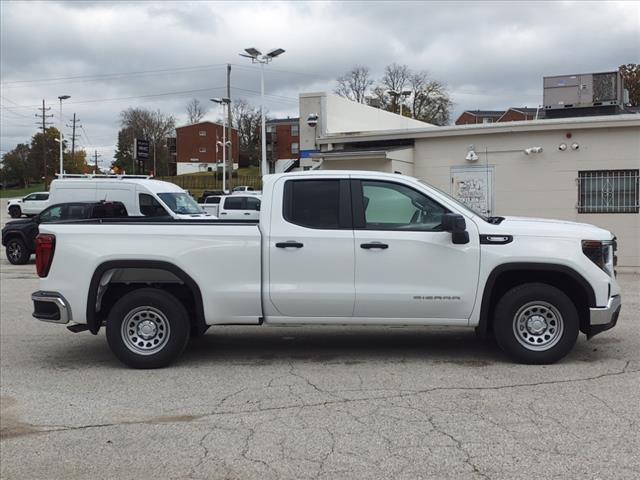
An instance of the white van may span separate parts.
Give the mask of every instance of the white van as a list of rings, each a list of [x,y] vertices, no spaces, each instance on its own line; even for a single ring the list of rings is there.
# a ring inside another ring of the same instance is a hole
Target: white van
[[[88,201],[118,201],[123,203],[131,216],[147,216],[151,217],[168,216],[178,219],[186,219],[206,217],[210,217],[185,190],[172,183],[152,179],[152,177],[128,175],[64,175],[51,182],[49,200],[50,205],[67,202]]]

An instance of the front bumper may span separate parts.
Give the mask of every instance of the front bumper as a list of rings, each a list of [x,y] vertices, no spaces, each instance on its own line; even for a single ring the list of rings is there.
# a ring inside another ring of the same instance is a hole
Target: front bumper
[[[33,317],[42,321],[61,324],[68,324],[72,319],[71,310],[69,304],[61,294],[56,292],[38,291],[33,293],[31,297],[34,304],[34,308]]]
[[[606,307],[594,307],[589,309],[590,316],[587,337],[590,338],[597,334],[612,328],[616,325],[621,309],[621,297],[618,295],[610,297]]]

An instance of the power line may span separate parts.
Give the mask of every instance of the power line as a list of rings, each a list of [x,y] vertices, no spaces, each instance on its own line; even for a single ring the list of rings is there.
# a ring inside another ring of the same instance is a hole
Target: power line
[[[16,80],[3,82],[3,86],[9,85],[13,85],[22,83],[27,84],[53,82],[67,80],[82,80],[112,78],[117,78],[130,76],[149,75],[159,73],[184,72],[207,69],[226,67],[227,64],[209,64],[205,65],[202,65],[179,67],[160,69],[113,73],[105,73],[89,75],[79,75],[63,77],[55,77],[39,79]]]

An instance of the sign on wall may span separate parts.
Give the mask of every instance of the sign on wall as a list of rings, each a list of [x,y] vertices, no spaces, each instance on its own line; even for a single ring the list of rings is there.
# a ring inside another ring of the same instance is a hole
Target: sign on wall
[[[492,215],[493,207],[493,190],[494,166],[478,166],[466,167],[451,167],[451,195],[478,213],[488,216]]]

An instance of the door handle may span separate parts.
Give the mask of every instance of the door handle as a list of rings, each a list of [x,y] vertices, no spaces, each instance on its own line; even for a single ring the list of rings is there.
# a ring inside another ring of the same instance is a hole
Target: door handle
[[[227,212],[221,212],[220,215],[227,215]]]
[[[244,215],[251,215],[251,213],[249,212],[245,212]]]
[[[279,242],[274,245],[278,248],[302,248],[304,244],[296,241],[288,241],[286,242]]]
[[[373,242],[369,243],[364,243],[360,245],[361,248],[366,249],[386,249],[390,246],[389,245],[381,242]]]

